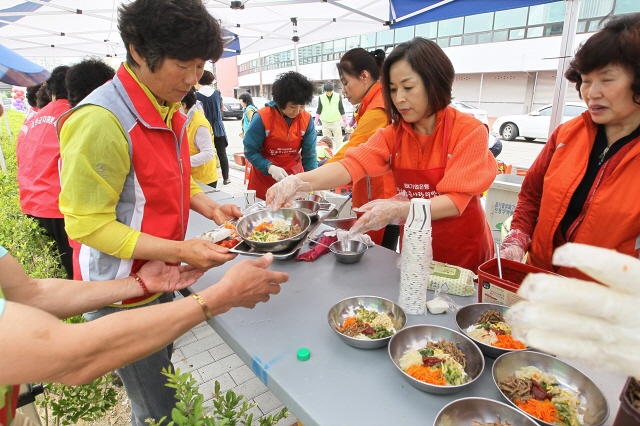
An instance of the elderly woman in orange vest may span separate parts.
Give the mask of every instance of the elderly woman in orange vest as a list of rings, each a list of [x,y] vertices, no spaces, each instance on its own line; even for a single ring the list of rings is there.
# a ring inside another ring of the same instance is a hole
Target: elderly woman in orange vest
[[[386,109],[390,114],[393,124],[376,132],[367,142],[346,152],[342,161],[325,165],[316,171],[289,177],[270,188],[267,197],[270,208],[278,208],[291,200],[297,191],[304,189],[325,189],[358,181],[368,175],[379,176],[392,170],[397,191],[411,198],[431,198],[434,259],[473,270],[479,265],[493,256],[491,235],[479,198],[483,191],[487,190],[495,178],[497,167],[496,161],[487,149],[487,129],[482,123],[449,107],[452,85],[455,73],[452,63],[436,43],[422,38],[416,38],[397,46],[383,63],[381,83]],[[353,227],[352,233],[381,228],[394,219],[405,219],[409,210],[410,201],[379,199],[366,204],[360,209],[366,212]]]
[[[289,175],[317,169],[316,134],[314,123],[309,113],[305,112],[305,106],[313,100],[314,84],[304,76],[293,71],[277,75],[272,87],[273,100],[255,113],[243,139],[245,156],[252,166],[249,178],[248,189],[256,190],[256,196],[261,199],[265,199],[267,189]]]
[[[590,38],[578,50],[565,77],[573,83],[588,106],[588,111],[557,128],[527,173],[513,218],[510,232],[503,241],[501,256],[520,261],[528,248],[528,260],[532,265],[567,276],[586,277],[573,268],[555,268],[551,262],[554,249],[568,242],[582,243],[612,249],[636,257],[640,254],[640,201],[632,194],[640,178],[640,32],[640,13],[611,19],[602,30]]]

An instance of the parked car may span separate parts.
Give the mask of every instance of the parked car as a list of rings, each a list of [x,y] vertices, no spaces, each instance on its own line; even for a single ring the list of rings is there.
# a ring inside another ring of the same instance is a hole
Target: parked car
[[[347,118],[347,123],[351,122],[354,112],[354,107],[346,98],[342,98],[343,107]],[[317,110],[319,100],[319,96],[315,95],[312,100],[305,108],[305,109],[313,118]],[[322,129],[322,123],[320,119],[318,121],[318,126],[316,126],[316,131],[317,135],[321,136],[322,134],[321,127]],[[341,123],[342,133],[345,134],[345,127],[343,123]]]
[[[222,115],[223,119],[226,118],[231,118],[242,119],[243,113],[243,109],[241,103],[236,99],[232,97],[222,97]]]
[[[252,97],[253,101],[255,106],[259,109],[263,107],[268,103],[270,102],[270,100],[264,97],[259,97],[255,96],[257,97]]]
[[[458,101],[452,101],[450,105],[454,108],[463,113],[467,115],[472,116],[480,121],[488,127],[489,125],[487,111],[485,110],[479,109],[467,103],[462,102]]]
[[[503,140],[511,141],[520,136],[528,141],[532,141],[538,138],[548,138],[550,119],[552,112],[552,104],[550,104],[524,115],[512,115],[500,117],[494,122],[492,130],[500,134]],[[578,116],[588,109],[583,102],[567,102],[565,105],[562,122],[562,124]]]

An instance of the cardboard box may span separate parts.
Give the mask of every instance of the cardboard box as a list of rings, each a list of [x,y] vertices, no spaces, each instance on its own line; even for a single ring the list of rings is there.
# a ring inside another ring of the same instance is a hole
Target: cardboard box
[[[485,211],[490,228],[495,242],[500,243],[502,238],[500,233],[502,225],[507,218],[513,215],[517,204],[518,197],[524,177],[510,174],[502,174],[497,176],[487,193],[485,205]]]

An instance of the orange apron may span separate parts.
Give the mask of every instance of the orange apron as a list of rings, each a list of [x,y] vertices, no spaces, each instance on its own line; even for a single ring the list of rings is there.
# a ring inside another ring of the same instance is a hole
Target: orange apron
[[[458,216],[440,219],[432,221],[432,238],[433,260],[465,268],[476,272],[478,266],[493,257],[493,242],[488,224],[478,196],[474,195],[464,211]],[[447,160],[448,144],[451,125],[449,111],[445,109],[443,145],[441,163],[441,167],[426,169],[407,169],[394,166],[393,159],[397,156],[404,129],[400,128],[396,142],[392,151],[390,161],[398,193],[406,193],[406,188],[411,188],[410,198],[430,198],[440,195],[436,190],[436,186],[444,177]],[[401,227],[400,242],[403,237],[403,228]]]

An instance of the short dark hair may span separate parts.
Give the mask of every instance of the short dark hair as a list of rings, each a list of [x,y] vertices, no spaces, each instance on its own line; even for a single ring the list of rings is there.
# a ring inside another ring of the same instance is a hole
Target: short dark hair
[[[449,105],[452,97],[451,92],[455,74],[453,65],[441,48],[435,42],[417,37],[409,41],[399,44],[390,54],[383,63],[381,79],[382,92],[387,113],[394,122],[399,123],[402,117],[391,100],[389,83],[391,66],[402,59],[406,60],[414,71],[419,74],[427,92],[428,106],[427,114],[431,116]]]
[[[189,91],[184,97],[181,102],[185,103],[187,110],[191,109],[192,106],[196,104],[197,98],[195,92],[195,90],[192,86]]]
[[[140,65],[133,60],[130,49],[134,48],[138,54],[142,56],[151,71],[166,58],[170,58],[185,61],[197,59],[217,61],[223,53],[224,45],[221,25],[207,10],[201,0],[136,0],[130,3],[121,5],[118,9],[118,27],[123,41],[127,50],[127,63],[132,66]]]
[[[345,53],[336,65],[339,73],[341,77],[345,74],[355,78],[359,78],[363,71],[367,71],[375,81],[379,80],[381,67],[386,55],[384,50],[380,49],[370,52],[362,48],[354,48]]]
[[[37,99],[36,95],[38,91],[42,86],[42,84],[39,85],[27,87],[25,96],[27,100],[27,101],[31,107],[37,107]]]
[[[51,73],[50,77],[46,82],[46,86],[52,100],[54,95],[58,99],[67,99],[67,91],[65,81],[66,73],[70,67],[62,65],[55,68]]]
[[[633,77],[631,88],[634,93],[634,102],[640,105],[640,12],[611,18],[605,25],[603,29],[590,37],[579,47],[565,74],[566,79],[574,83],[581,99],[582,74],[587,74],[593,71],[598,70],[610,64],[619,66],[627,70]]]
[[[289,71],[278,75],[275,80],[272,86],[272,95],[273,99],[280,108],[285,108],[289,102],[299,105],[306,105],[311,102],[315,88],[314,84],[307,78],[303,75],[294,71]]]
[[[247,106],[250,105],[254,105],[255,107],[251,94],[247,92],[243,92],[239,97]]]
[[[51,102],[51,99],[49,91],[47,88],[46,82],[41,85],[40,89],[36,92],[36,102],[37,108],[41,109],[43,108]]]
[[[197,83],[204,86],[211,85],[215,79],[215,75],[210,71],[206,70],[204,70],[203,74]]]
[[[115,70],[101,60],[96,58],[88,58],[74,65],[67,71],[65,80],[68,94],[68,99],[70,107],[74,107],[79,103],[94,90],[113,78],[115,74]]]

